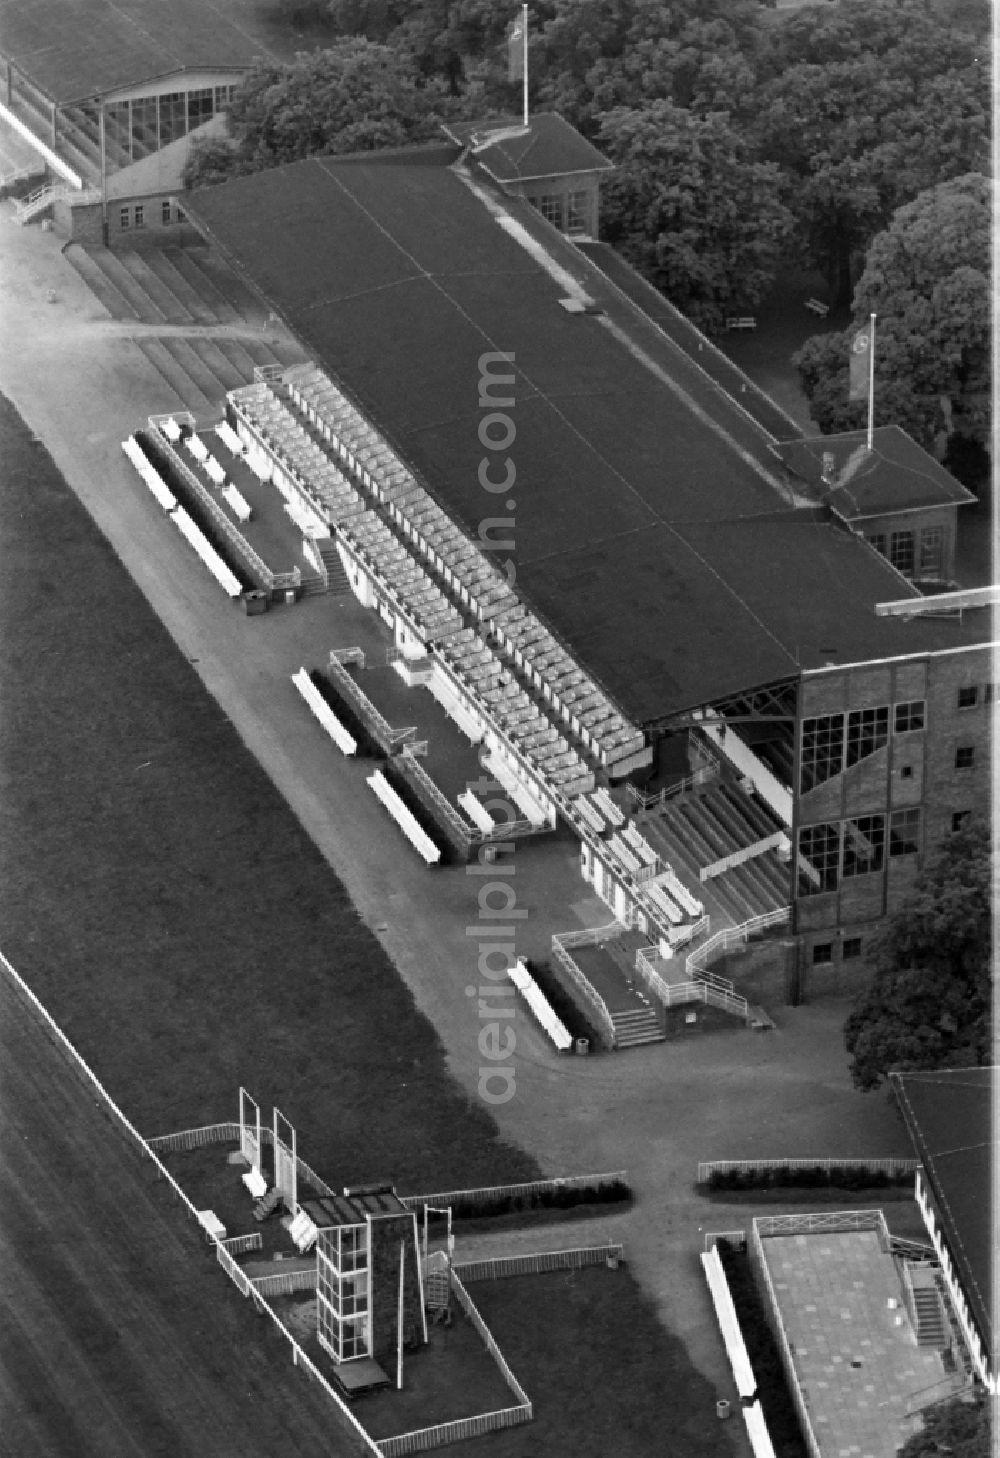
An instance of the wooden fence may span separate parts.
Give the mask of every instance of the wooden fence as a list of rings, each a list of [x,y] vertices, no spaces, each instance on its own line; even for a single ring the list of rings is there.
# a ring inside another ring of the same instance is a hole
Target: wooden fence
[[[384,1458],[400,1458],[464,1440],[483,1436],[487,1433],[520,1425],[533,1419],[531,1409],[519,1406],[477,1415],[379,1440],[378,1450]]]
[[[299,1269],[252,1278],[251,1283],[256,1293],[266,1296],[287,1295],[304,1290],[315,1290],[317,1282],[317,1269],[315,1264],[306,1269]]]
[[[411,1209],[420,1210],[425,1204],[436,1207],[478,1203],[498,1202],[509,1196],[539,1192],[555,1192],[560,1190],[607,1186],[616,1183],[628,1185],[628,1172],[623,1170],[609,1173],[557,1177],[529,1182],[425,1194],[404,1195],[400,1197],[403,1204]]]
[[[569,1269],[580,1269],[622,1260],[623,1248],[621,1244],[609,1244],[602,1246],[489,1258],[453,1266],[453,1273],[466,1282],[497,1279]]]
[[[891,1177],[912,1173],[918,1168],[919,1161],[915,1159],[897,1158],[876,1158],[860,1157],[856,1159],[825,1159],[724,1160],[698,1163],[698,1184],[708,1183],[714,1173],[765,1173],[772,1170],[813,1170],[818,1168],[830,1172],[840,1169],[862,1169],[871,1173],[881,1173]]]
[[[220,1245],[232,1256],[262,1249],[263,1241],[262,1235],[260,1231],[249,1234],[220,1239]]]
[[[185,1152],[214,1143],[239,1142],[241,1127],[237,1121],[228,1121],[153,1137],[148,1142],[150,1148],[167,1152]],[[297,1157],[297,1173],[321,1195],[335,1197],[336,1193],[301,1157]],[[261,1129],[262,1141],[273,1141],[273,1131],[266,1126]]]

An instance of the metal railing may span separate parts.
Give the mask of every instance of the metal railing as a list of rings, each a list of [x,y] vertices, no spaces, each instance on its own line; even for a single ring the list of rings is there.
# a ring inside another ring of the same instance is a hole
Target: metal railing
[[[258,1231],[248,1234],[220,1239],[220,1244],[231,1257],[240,1254],[262,1249],[263,1241],[262,1233]]]
[[[717,760],[713,763],[703,766],[682,780],[649,795],[630,783],[626,783],[626,794],[635,813],[645,813],[661,806],[673,799],[718,777],[719,767]]]
[[[762,1239],[777,1236],[825,1233],[838,1233],[872,1229],[879,1233],[882,1249],[889,1251],[889,1234],[882,1211],[877,1209],[825,1212],[788,1213],[757,1217],[752,1226]]]
[[[390,725],[354,678],[332,652],[325,672],[331,680],[347,699],[366,727],[387,754],[393,754],[417,733],[417,725],[397,729]]]
[[[582,972],[558,937],[554,935],[552,941],[552,954],[557,965],[564,971],[580,994],[590,1012],[593,1016],[602,1041],[608,1049],[614,1049],[616,1042],[616,1032],[614,1023],[606,1003]]]
[[[292,1294],[299,1291],[316,1289],[317,1280],[317,1268],[314,1264],[306,1269],[299,1269],[287,1272],[279,1272],[251,1279],[252,1286],[258,1294],[270,1296]]]
[[[689,955],[686,961],[686,970],[689,977],[696,978],[717,955],[721,955],[735,947],[744,947],[752,936],[773,926],[786,923],[790,918],[790,907],[784,907],[749,919],[736,927],[724,928],[717,932]]]
[[[521,1255],[492,1257],[453,1266],[453,1272],[467,1282],[508,1278],[521,1275],[604,1265],[609,1261],[615,1262],[622,1259],[623,1247],[617,1243],[610,1243],[602,1246],[575,1248],[560,1251],[532,1253]]]

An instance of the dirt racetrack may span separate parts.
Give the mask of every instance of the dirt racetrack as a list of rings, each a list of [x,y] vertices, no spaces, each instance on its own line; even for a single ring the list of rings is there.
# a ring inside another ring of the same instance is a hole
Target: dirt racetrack
[[[332,1406],[290,1362],[286,1344],[237,1296],[192,1224],[186,1229],[178,1201],[101,1105],[10,981],[0,970],[0,1037],[3,1181],[0,1185],[0,1300],[5,1314],[0,1330],[0,1454],[7,1458],[269,1458],[279,1450],[310,1458],[362,1451],[345,1431],[340,1439]]]

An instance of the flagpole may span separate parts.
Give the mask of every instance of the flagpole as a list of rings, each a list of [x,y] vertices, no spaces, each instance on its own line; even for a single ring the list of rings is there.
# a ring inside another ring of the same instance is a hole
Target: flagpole
[[[873,311],[870,316],[868,413],[867,444],[868,451],[872,451],[873,445],[874,410],[875,350],[875,329],[876,315]]]
[[[528,4],[524,3],[522,7],[523,70],[522,85],[523,111],[523,124],[526,129],[529,124],[528,77]]]

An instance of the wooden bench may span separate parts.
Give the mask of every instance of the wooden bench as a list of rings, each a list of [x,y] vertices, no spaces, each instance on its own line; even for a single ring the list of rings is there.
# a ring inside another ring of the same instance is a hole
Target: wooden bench
[[[824,318],[828,315],[830,306],[815,298],[810,298],[805,301],[805,307],[819,317]]]
[[[726,319],[726,326],[727,330],[751,330],[756,329],[757,325],[756,317],[751,316],[743,316],[739,317],[731,317]]]

